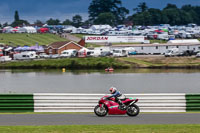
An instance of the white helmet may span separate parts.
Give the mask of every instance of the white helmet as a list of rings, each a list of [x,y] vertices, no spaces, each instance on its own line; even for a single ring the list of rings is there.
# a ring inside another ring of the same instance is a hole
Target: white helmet
[[[115,93],[117,89],[114,87],[112,87],[108,90],[112,93],[111,94]]]

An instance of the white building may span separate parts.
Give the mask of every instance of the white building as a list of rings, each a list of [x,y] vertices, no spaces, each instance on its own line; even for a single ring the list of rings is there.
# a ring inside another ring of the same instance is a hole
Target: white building
[[[193,44],[189,44],[183,43],[185,44],[140,44],[128,45],[124,46],[123,44],[123,47],[130,47],[134,48],[137,52],[139,54],[163,54],[168,50],[174,48],[178,48],[181,53],[181,51],[190,50],[194,50],[195,52],[200,51],[200,43]],[[117,47],[116,45],[115,47]]]

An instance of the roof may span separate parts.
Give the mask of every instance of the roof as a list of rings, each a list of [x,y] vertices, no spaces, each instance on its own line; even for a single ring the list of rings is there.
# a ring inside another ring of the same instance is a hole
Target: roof
[[[65,46],[66,45],[70,44],[71,43],[72,43],[82,48],[84,47],[72,41],[63,41],[61,42],[55,42],[51,44],[46,48],[48,49],[50,47],[54,49],[59,49]]]
[[[63,46],[68,43],[70,42],[68,41],[63,41],[61,42],[55,42],[49,45],[47,48],[52,47],[53,49],[57,49]]]
[[[166,43],[164,44],[131,44],[123,45],[125,44],[121,45],[112,45],[112,47],[148,47],[163,46],[191,46],[200,45],[200,43],[196,43],[190,44],[192,43],[182,43],[174,44]]]
[[[198,39],[182,39],[180,40],[171,40],[167,42],[170,43],[174,43],[172,44],[183,43],[200,43]]]
[[[109,25],[93,25],[89,28],[92,29],[110,29],[113,28]]]

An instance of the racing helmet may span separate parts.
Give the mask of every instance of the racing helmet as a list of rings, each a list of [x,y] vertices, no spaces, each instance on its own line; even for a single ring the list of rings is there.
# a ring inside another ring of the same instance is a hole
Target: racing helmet
[[[109,90],[111,94],[115,93],[117,89],[114,87],[110,87],[110,89]]]

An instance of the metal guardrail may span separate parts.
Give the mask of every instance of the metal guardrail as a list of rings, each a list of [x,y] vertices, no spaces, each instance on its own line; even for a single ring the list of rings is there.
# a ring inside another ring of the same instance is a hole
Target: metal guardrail
[[[33,112],[34,110],[34,105],[33,94],[0,94],[0,112]]]
[[[98,101],[101,97],[105,95],[106,94],[82,94],[56,93],[34,93],[34,112],[93,112],[94,107],[97,105]],[[138,98],[139,100],[137,104],[140,108],[142,113],[143,112],[186,112],[186,105],[185,94],[183,93],[163,93],[159,94],[158,93],[154,94],[125,94],[127,98],[128,97]]]

